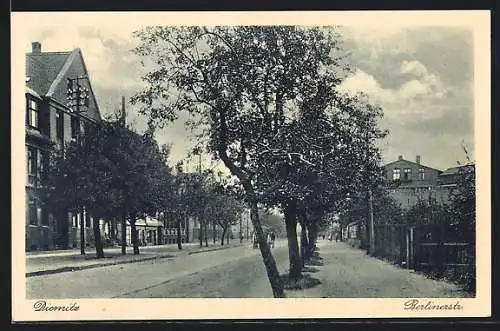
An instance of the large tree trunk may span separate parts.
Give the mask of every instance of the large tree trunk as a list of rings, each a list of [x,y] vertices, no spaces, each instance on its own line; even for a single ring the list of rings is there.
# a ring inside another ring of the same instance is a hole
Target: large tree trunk
[[[200,217],[198,218],[199,222],[199,239],[200,247],[203,247],[203,225],[202,218]]]
[[[307,231],[308,237],[307,256],[309,259],[312,255],[314,251],[317,237],[317,225],[318,219],[312,219],[312,221],[308,223],[308,227]]]
[[[306,227],[304,222],[302,222],[301,224],[301,228],[300,247],[300,253],[302,260],[302,266],[304,266],[305,262],[308,258],[307,254],[308,240]]]
[[[181,229],[181,219],[178,219],[177,222],[177,245],[179,250],[182,250],[182,246]]]
[[[250,179],[237,167],[232,163],[227,154],[227,149],[225,135],[226,124],[225,119],[225,114],[224,111],[221,115],[220,122],[222,127],[221,134],[221,139],[222,143],[218,147],[219,155],[226,166],[240,181],[245,191],[251,213],[251,219],[259,244],[260,251],[262,256],[273,293],[273,297],[278,298],[284,298],[285,296],[282,283],[280,277],[277,267],[269,246],[265,240],[258,212],[258,208],[256,196]]]
[[[213,243],[215,246],[216,242],[216,224],[215,219],[212,224],[212,228],[213,234],[212,232],[213,239]]]
[[[223,230],[221,238],[221,243],[222,247],[224,245],[224,241],[226,232],[226,228],[223,227]]]
[[[245,188],[248,197],[251,214],[251,219],[257,239],[264,264],[265,264],[268,277],[272,288],[274,298],[285,298],[283,287],[275,261],[268,244],[265,239],[262,227],[258,213],[258,207],[251,184],[247,183]]]
[[[208,233],[207,235],[208,229],[208,223],[205,223],[204,230],[204,235],[205,247],[208,247]]]
[[[185,223],[186,241],[184,242],[189,243],[190,238],[189,233],[189,218],[187,214],[188,213],[183,213],[183,215]]]
[[[78,212],[80,216],[80,245],[81,255],[85,255],[85,217],[84,210],[83,206],[81,207],[80,207]]]
[[[116,229],[117,222],[116,218],[112,218],[111,222],[110,223],[110,239],[113,244],[114,245],[116,241],[117,236]]]
[[[98,258],[104,258],[103,244],[101,238],[100,228],[99,223],[99,218],[94,216],[93,221],[93,231],[95,240],[96,256]]]
[[[298,243],[297,238],[297,233],[296,229],[297,225],[297,207],[294,201],[287,203],[284,209],[286,228],[288,241],[289,259],[289,279],[297,279],[301,276],[301,272],[302,266]]]
[[[133,247],[133,254],[138,256],[139,252],[138,239],[138,235],[136,226],[135,221],[135,217],[131,217],[130,223],[131,225],[131,239]]]
[[[126,254],[126,248],[127,244],[126,237],[126,224],[127,212],[125,207],[123,207],[123,212],[121,222],[121,254],[124,255]]]

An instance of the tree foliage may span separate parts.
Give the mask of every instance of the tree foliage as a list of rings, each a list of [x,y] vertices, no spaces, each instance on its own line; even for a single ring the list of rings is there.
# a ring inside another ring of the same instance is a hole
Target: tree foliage
[[[134,230],[135,218],[144,214],[152,215],[161,210],[170,198],[171,186],[171,171],[167,164],[168,151],[160,149],[151,134],[147,133],[142,135],[122,126],[117,122],[103,122],[94,133],[85,135],[80,141],[69,145],[63,154],[54,150],[46,178],[46,185],[53,189],[47,190],[45,201],[53,210],[62,209],[75,210],[81,206],[85,207],[97,220],[110,218],[123,214],[130,222]],[[134,250],[138,252],[137,240],[133,240]]]
[[[263,202],[274,204],[295,204],[309,198],[307,205],[329,206],[331,198],[336,199],[343,194],[347,186],[357,182],[342,171],[352,174],[360,171],[360,163],[369,164],[367,157],[359,158],[361,151],[371,152],[375,132],[371,123],[378,115],[379,111],[357,98],[349,98],[335,90],[349,70],[343,60],[340,37],[334,29],[325,27],[271,26],[238,26],[234,27],[149,27],[135,33],[140,42],[134,51],[142,57],[149,71],[144,77],[147,87],[132,97],[132,102],[142,104],[141,112],[159,127],[177,118],[180,112],[185,111],[194,116],[191,124],[199,128],[199,138],[206,142],[206,149],[223,162],[233,175],[238,178],[251,209],[251,217],[274,295],[281,297],[283,293],[274,260],[264,237],[257,204]]]

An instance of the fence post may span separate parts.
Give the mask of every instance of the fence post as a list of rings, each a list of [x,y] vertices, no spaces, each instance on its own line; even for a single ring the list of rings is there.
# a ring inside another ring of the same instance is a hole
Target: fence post
[[[417,272],[420,268],[420,262],[421,258],[420,254],[421,252],[420,248],[421,238],[421,229],[419,226],[415,226],[417,227],[414,227],[413,238],[414,243],[413,246],[414,255],[413,268]]]
[[[411,228],[409,228],[405,231],[406,245],[406,269],[409,269],[410,267],[410,238]]]
[[[442,225],[440,225],[437,232],[438,234],[438,244],[437,249],[438,247],[437,255],[438,253],[437,260],[438,264],[437,265],[437,271],[439,276],[442,276],[444,272],[445,260],[445,256],[444,235],[444,229]]]

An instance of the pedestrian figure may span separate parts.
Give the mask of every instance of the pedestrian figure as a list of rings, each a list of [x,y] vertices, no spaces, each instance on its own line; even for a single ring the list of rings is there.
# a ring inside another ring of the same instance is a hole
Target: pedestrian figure
[[[272,232],[270,233],[270,237],[271,243],[270,241],[271,248],[274,248],[275,236],[274,232]]]

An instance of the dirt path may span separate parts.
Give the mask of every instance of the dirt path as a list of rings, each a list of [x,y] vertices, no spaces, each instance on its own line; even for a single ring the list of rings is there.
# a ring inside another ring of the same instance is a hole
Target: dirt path
[[[353,248],[346,244],[320,240],[318,244],[322,265],[313,267],[319,271],[308,275],[320,279],[321,285],[302,291],[288,291],[286,296],[291,297],[368,298],[445,297],[471,297],[468,293],[461,291],[459,287],[451,283],[429,279],[422,275],[409,270],[402,269],[387,262],[368,256],[364,251]]]

